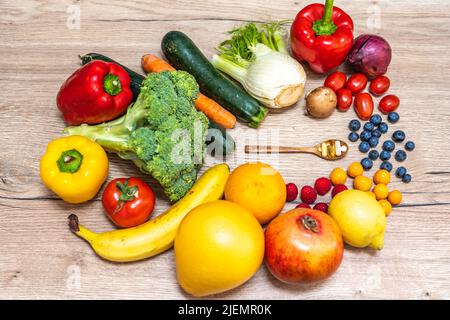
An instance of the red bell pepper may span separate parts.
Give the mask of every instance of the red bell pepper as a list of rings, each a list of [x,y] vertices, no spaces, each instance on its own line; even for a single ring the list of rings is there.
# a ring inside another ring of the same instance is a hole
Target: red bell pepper
[[[312,70],[318,73],[324,73],[337,67],[345,60],[353,44],[353,22],[350,16],[338,7],[333,7],[333,0],[327,0],[325,5],[316,3],[307,6],[298,13],[291,27],[291,46],[294,57],[298,60],[308,62]]]
[[[85,65],[72,74],[63,84],[60,89],[57,96],[57,105],[59,109],[63,114],[64,120],[71,125],[78,125],[83,123],[92,124],[96,124],[111,120],[123,114],[133,99],[133,94],[130,88],[130,77],[124,69],[116,64],[106,62],[99,60],[95,60]]]

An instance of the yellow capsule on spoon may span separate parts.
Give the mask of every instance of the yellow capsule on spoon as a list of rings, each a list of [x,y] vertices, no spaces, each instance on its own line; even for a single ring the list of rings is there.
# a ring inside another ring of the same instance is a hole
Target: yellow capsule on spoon
[[[341,159],[345,157],[349,150],[349,146],[343,140],[337,140],[331,139],[322,142],[312,147],[297,147],[275,146],[269,146],[247,145],[245,147],[245,153],[258,153],[262,154],[279,153],[307,153],[314,154],[318,156],[323,159],[330,160],[337,160]]]

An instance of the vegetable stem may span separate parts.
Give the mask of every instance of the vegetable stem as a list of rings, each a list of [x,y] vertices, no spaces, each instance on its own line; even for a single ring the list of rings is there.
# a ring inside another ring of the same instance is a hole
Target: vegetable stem
[[[278,52],[286,54],[289,54],[286,47],[285,42],[285,40],[281,32],[279,31],[275,31],[274,35],[274,39]]]
[[[313,30],[318,36],[323,35],[332,35],[337,30],[337,26],[333,23],[332,19],[333,11],[333,0],[326,0],[326,2],[324,10],[324,14],[321,20],[318,20],[313,23]]]
[[[214,55],[211,61],[212,65],[219,70],[227,74],[233,78],[240,82],[244,80],[246,80],[245,79],[247,75],[247,69],[237,64],[223,56]]]
[[[129,151],[128,143],[129,131],[122,125],[107,126],[103,124],[95,126],[84,125],[64,128],[64,132],[69,135],[81,135],[86,137],[98,143],[108,150],[115,150],[124,152]]]

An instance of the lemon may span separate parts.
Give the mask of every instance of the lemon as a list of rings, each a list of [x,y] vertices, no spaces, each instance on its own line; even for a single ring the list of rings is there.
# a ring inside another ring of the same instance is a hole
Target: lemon
[[[377,250],[382,250],[384,243],[384,235],[386,227],[386,217],[383,209],[375,199],[365,192],[357,190],[347,190],[340,193],[333,198],[330,204],[328,212],[338,224],[342,232],[344,240],[347,244],[356,247],[363,248],[368,246]]]
[[[219,200],[203,204],[190,211],[179,227],[175,239],[174,247],[177,279],[181,287],[189,293],[197,297],[220,293],[239,286],[251,278],[259,268],[263,260],[264,254],[264,235],[262,227],[252,213],[243,207],[230,201]]]

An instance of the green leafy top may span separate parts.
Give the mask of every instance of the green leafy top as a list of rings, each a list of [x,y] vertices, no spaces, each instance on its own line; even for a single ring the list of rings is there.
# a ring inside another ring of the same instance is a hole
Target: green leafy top
[[[249,66],[250,62],[254,59],[254,55],[252,48],[259,43],[261,43],[273,50],[278,52],[287,53],[283,35],[284,31],[283,27],[289,20],[282,21],[259,24],[251,22],[229,31],[231,38],[222,42],[217,49],[221,57],[225,58],[245,68]]]

